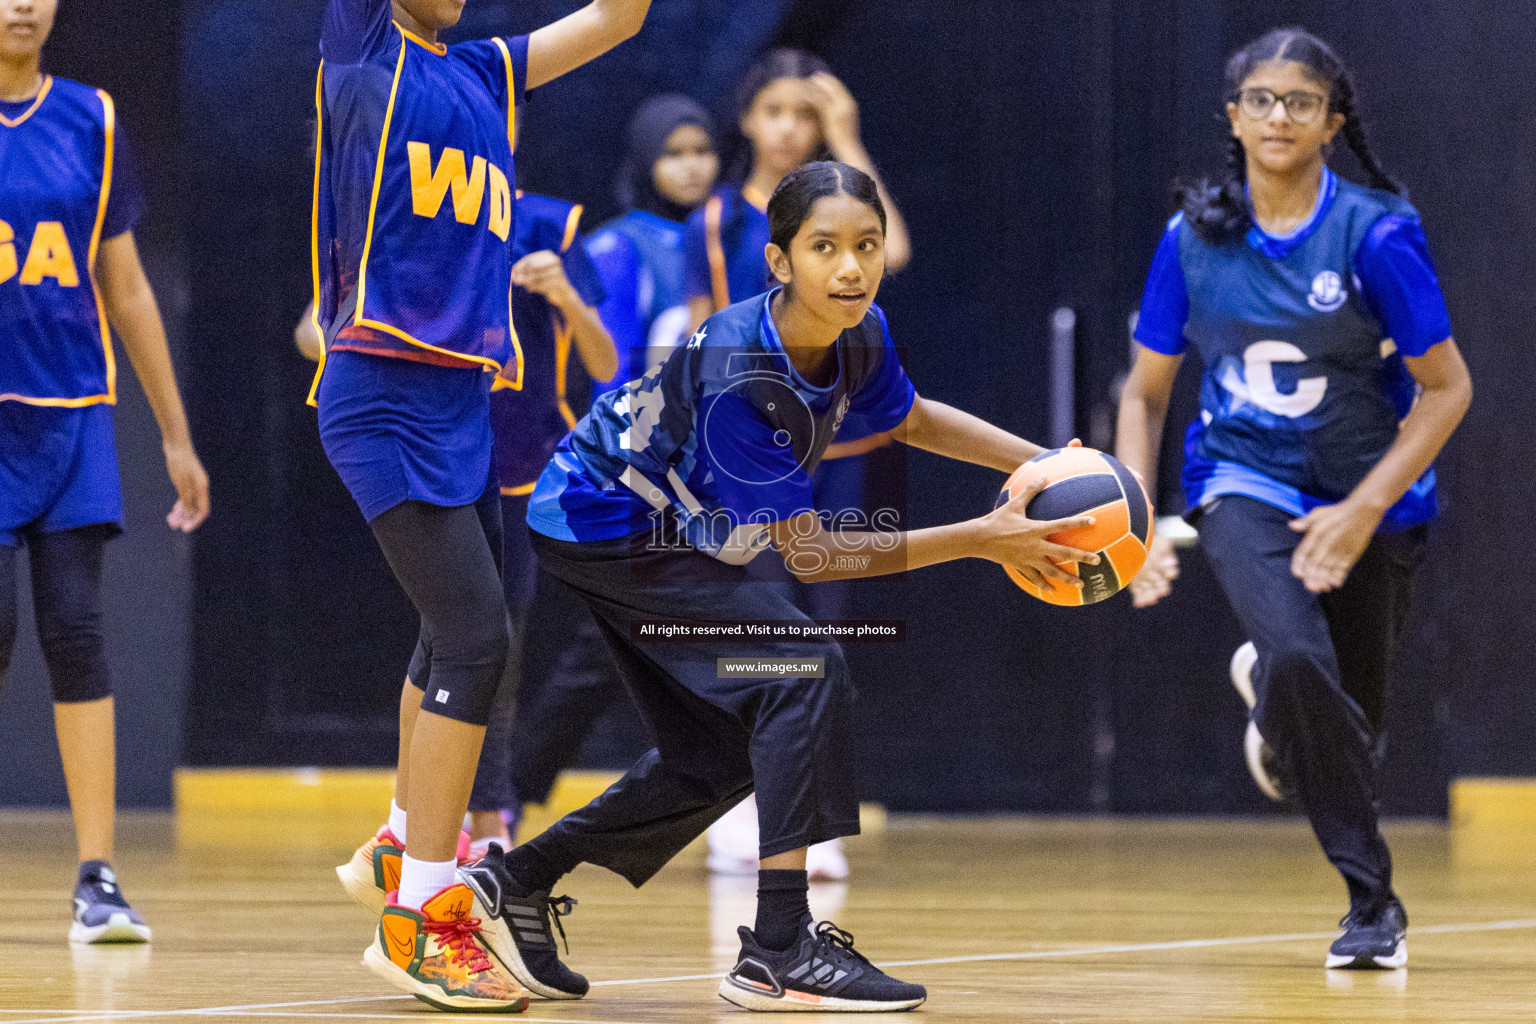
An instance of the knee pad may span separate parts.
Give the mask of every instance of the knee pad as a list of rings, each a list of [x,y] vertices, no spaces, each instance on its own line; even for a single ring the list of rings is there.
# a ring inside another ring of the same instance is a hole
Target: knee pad
[[[507,660],[510,642],[505,614],[500,614],[493,619],[494,624],[455,630],[454,635],[439,633],[434,636],[431,648],[429,683],[424,686],[423,710],[472,725],[483,727],[489,725],[496,695]],[[413,675],[413,682],[422,685]]]
[[[104,699],[113,695],[111,675],[107,662],[103,637],[98,626],[81,624],[66,627],[39,638],[49,672],[54,703],[83,703]]]

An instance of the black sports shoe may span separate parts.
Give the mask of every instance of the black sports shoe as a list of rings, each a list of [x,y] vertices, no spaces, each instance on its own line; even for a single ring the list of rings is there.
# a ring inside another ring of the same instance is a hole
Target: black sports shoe
[[[1393,970],[1405,966],[1407,959],[1405,934],[1407,925],[1406,913],[1400,901],[1394,896],[1388,902],[1351,911],[1340,923],[1346,930],[1332,945],[1325,963],[1326,968]]]
[[[82,866],[78,883],[73,895],[73,921],[69,933],[69,941],[77,943],[141,943],[151,941],[151,931],[140,914],[130,906],[120,891],[115,874],[106,861],[92,861]]]
[[[565,934],[559,919],[570,914],[578,901],[566,896],[552,899],[548,890],[525,894],[504,866],[503,853],[498,844],[492,844],[484,858],[458,869],[458,878],[474,893],[477,914],[482,918],[481,937],[491,953],[531,992],[546,999],[581,999],[589,990],[587,978],[568,969],[559,959],[551,922],[564,940]]]
[[[921,986],[903,983],[883,973],[853,947],[853,936],[826,920],[809,929],[799,943],[782,952],[766,951],[757,944],[753,931],[745,926],[738,928],[743,946],[737,966],[722,981],[718,994],[733,1004],[755,1011],[848,1012],[883,1012],[909,1010],[926,1001],[926,990]]]

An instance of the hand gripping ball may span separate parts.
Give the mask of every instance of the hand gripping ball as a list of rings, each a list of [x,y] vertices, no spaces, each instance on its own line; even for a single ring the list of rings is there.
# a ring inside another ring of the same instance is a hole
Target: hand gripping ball
[[[1025,506],[1030,520],[1047,521],[1088,514],[1095,518],[1094,525],[1050,534],[1051,541],[1099,554],[1099,564],[1059,563],[1062,569],[1083,579],[1081,590],[1049,579],[1044,591],[1027,581],[1014,567],[1004,566],[1010,578],[1027,593],[1051,604],[1069,606],[1093,604],[1113,596],[1126,585],[1145,563],[1153,532],[1153,508],[1148,496],[1137,477],[1114,456],[1087,447],[1068,447],[1044,452],[1014,471],[1001,492],[996,505],[1001,506],[1029,482],[1043,475],[1047,485]]]

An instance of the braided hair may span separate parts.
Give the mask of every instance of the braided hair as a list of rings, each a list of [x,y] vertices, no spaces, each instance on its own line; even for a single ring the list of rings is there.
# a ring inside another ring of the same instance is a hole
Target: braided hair
[[[1358,110],[1354,81],[1340,58],[1324,41],[1298,27],[1275,29],[1239,50],[1226,65],[1229,101],[1236,102],[1242,84],[1259,64],[1271,61],[1299,62],[1329,88],[1329,113],[1343,114],[1342,135],[1375,189],[1406,197],[1406,188],[1385,170],[1368,142]],[[1246,152],[1240,140],[1232,136],[1228,142],[1226,171],[1218,181],[1176,182],[1175,199],[1193,229],[1208,243],[1219,244],[1246,231],[1252,222],[1246,191]]]

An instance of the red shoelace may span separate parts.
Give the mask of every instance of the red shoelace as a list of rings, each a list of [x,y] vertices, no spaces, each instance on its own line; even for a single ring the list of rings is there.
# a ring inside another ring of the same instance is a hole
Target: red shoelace
[[[423,931],[438,936],[440,943],[449,950],[451,963],[466,965],[469,972],[475,974],[491,970],[492,966],[477,937],[481,922],[479,918],[467,917],[459,920],[445,921],[425,920],[422,925]]]

